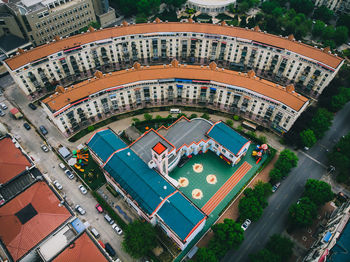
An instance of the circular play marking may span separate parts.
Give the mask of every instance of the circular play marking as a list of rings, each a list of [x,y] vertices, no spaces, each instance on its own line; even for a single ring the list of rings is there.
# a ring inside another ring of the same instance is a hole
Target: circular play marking
[[[181,177],[180,177],[178,181],[181,188],[182,187],[187,187],[189,184],[189,182],[187,178]]]
[[[206,179],[207,183],[212,184],[216,184],[217,183],[217,179],[216,175],[211,174],[207,176]]]
[[[193,165],[193,171],[197,173],[201,173],[203,170],[203,165],[201,164],[197,164],[197,163]]]
[[[194,189],[192,192],[192,198],[197,199],[201,199],[203,196],[203,194],[201,190],[199,189]]]

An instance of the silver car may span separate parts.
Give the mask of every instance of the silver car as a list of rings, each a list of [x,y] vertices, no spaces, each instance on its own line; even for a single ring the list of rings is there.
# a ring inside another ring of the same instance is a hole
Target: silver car
[[[79,185],[79,189],[81,192],[81,193],[85,195],[86,193],[87,195],[87,190],[83,185]]]
[[[86,214],[86,212],[78,203],[75,207],[75,209],[78,213],[82,215]]]
[[[53,180],[53,184],[58,190],[62,190],[63,188],[63,187],[56,179],[54,182]]]

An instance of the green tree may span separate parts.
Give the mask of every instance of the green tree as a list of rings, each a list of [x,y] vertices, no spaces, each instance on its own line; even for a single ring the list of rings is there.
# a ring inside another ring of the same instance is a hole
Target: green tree
[[[317,211],[317,207],[309,198],[305,197],[302,197],[298,202],[298,203],[293,204],[289,209],[289,217],[290,223],[294,226],[304,227],[312,225],[313,219],[316,215]]]
[[[93,21],[91,22],[86,26],[78,30],[80,31],[78,31],[79,33],[83,32],[87,32],[90,26],[91,26],[95,29],[100,29],[101,27],[101,26],[97,21]]]
[[[243,14],[247,12],[249,9],[249,3],[245,1],[244,1],[239,4],[238,5],[238,12]]]
[[[278,256],[279,257],[278,261],[289,261],[289,260],[293,253],[293,249],[292,251],[294,245],[292,241],[288,238],[277,234],[273,234],[270,238],[266,246],[267,249],[272,253]]]
[[[201,262],[218,262],[218,260],[214,252],[210,249],[203,247],[205,248],[199,248],[196,254],[196,261]]]
[[[280,8],[279,4],[277,2],[273,1],[264,1],[261,5],[261,9],[262,9],[264,13],[268,14],[272,14],[272,11],[276,9],[276,8]]]
[[[309,179],[306,184],[305,187],[304,196],[307,197],[317,205],[319,206],[324,204],[328,202],[334,198],[334,194],[331,189],[331,186],[327,183],[326,182],[313,179]]]
[[[240,217],[243,219],[247,219],[247,218],[253,221],[257,221],[261,216],[263,212],[263,208],[257,198],[253,196],[247,197],[248,196],[244,197],[239,201],[239,209]]]
[[[246,27],[247,23],[246,19],[248,18],[244,15],[243,15],[239,18],[241,19],[240,22],[239,26],[243,28]]]
[[[332,50],[336,48],[336,44],[335,44],[334,40],[326,39],[328,40],[324,40],[323,42],[323,46],[326,47],[330,47]]]
[[[345,97],[341,95],[334,95],[336,96],[332,96],[330,106],[331,104],[331,108],[333,112],[337,112],[338,111],[344,106],[347,101],[346,97]]]
[[[227,125],[231,127],[233,126],[233,121],[231,119],[227,119],[226,122]]]
[[[166,4],[171,10],[173,10],[177,8],[180,8],[184,3],[185,5],[186,0],[162,0],[162,2]]]
[[[290,3],[291,7],[298,13],[302,13],[307,15],[313,11],[314,5],[312,1],[308,0],[291,0]]]
[[[158,115],[157,114],[155,119],[159,120],[163,119],[162,116]]]
[[[335,167],[337,172],[337,176],[336,178],[338,182],[346,183],[348,186],[350,183],[350,175],[349,177],[350,171],[350,133],[344,137],[341,138],[339,142],[335,145],[334,150],[328,155],[329,163]]]
[[[295,154],[295,153],[288,149],[284,149],[280,154],[279,157],[274,166],[276,168],[280,170],[283,175],[284,176],[285,176],[289,173],[292,168],[296,167],[298,162],[298,158]]]
[[[334,40],[337,45],[340,45],[346,42],[347,40],[349,31],[347,27],[343,26],[339,26],[338,28],[337,26],[334,35]]]
[[[334,38],[335,31],[335,28],[333,26],[329,25],[323,30],[322,38],[325,40],[332,39]]]
[[[240,246],[244,239],[243,229],[242,229],[240,224],[236,223],[234,220],[230,219],[224,219],[224,223],[213,224],[212,229],[214,233],[214,240],[218,243],[225,246],[230,249],[232,248],[236,249]]]
[[[135,22],[136,24],[143,23],[147,23],[147,17],[144,13],[140,13],[136,15]]]
[[[190,119],[197,118],[198,116],[198,115],[194,113],[190,115]]]
[[[253,192],[254,194],[254,195],[259,202],[262,207],[265,208],[267,205],[267,197],[271,195],[272,193],[272,187],[270,183],[265,183],[261,181],[259,181],[255,184]]]
[[[323,21],[317,20],[316,21],[313,27],[312,32],[313,36],[316,37],[322,36],[324,31],[326,27],[325,23]]]
[[[317,139],[312,129],[306,129],[300,133],[300,137],[303,145],[304,146],[311,148],[317,141]]]
[[[151,114],[147,113],[144,114],[144,118],[147,122],[148,121],[152,120],[153,116]]]
[[[333,118],[333,114],[325,109],[326,108],[319,108],[316,113],[312,119],[311,124],[311,128],[313,131],[317,139],[319,139],[323,137],[324,133],[328,130],[331,125]]]
[[[315,9],[313,16],[313,18],[321,20],[327,23],[332,19],[333,15],[333,11],[332,11],[325,6],[323,5]]]
[[[210,118],[209,114],[205,113],[201,115],[201,118],[208,120],[210,119]]]
[[[152,249],[156,247],[157,244],[156,239],[156,234],[155,230],[152,225],[146,222],[143,222],[139,220],[135,220],[134,222],[130,223],[124,231],[124,239],[122,243],[124,250],[134,258],[140,258],[148,254]]]
[[[249,255],[250,261],[253,262],[280,262],[279,258],[277,255],[265,248],[263,249],[262,249],[256,253]]]
[[[337,21],[336,25],[338,26],[336,27],[340,26],[344,26],[348,28],[350,28],[350,15],[346,14],[342,14],[344,15],[341,15]]]
[[[282,179],[283,175],[279,169],[275,168],[273,168],[270,172],[269,174],[270,180],[271,183],[274,184]]]

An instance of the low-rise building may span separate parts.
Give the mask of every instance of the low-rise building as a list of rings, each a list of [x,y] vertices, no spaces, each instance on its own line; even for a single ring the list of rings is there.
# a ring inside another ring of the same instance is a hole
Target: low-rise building
[[[129,25],[125,22],[120,26],[95,31],[91,27],[89,32],[62,39],[56,38],[55,41],[27,51],[22,51],[16,56],[6,60],[6,65],[12,77],[25,94],[33,95],[46,87],[49,91],[58,84],[66,86],[91,77],[96,70],[105,73],[131,67],[134,61],[144,65],[157,64],[169,64],[174,57],[183,64],[194,64],[207,65],[213,61],[223,68],[245,72],[253,69],[259,77],[273,81],[285,86],[293,83],[298,91],[316,98],[336,75],[343,63],[343,59],[332,54],[329,48],[321,49],[307,45],[295,40],[293,36],[285,37],[272,35],[261,31],[257,26],[253,29],[247,29],[229,26],[224,23],[220,25],[195,23],[191,19],[187,22],[162,22],[158,19],[152,23]]]
[[[350,12],[350,1],[348,0],[316,0],[315,3],[316,6],[325,6],[329,9],[333,11],[338,14],[349,14]]]
[[[292,85],[284,87],[256,77],[252,70],[247,74],[219,68],[212,62],[209,67],[189,65],[181,65],[174,59],[170,65],[142,67],[136,62],[133,68],[103,75],[101,72],[97,72],[95,77],[67,88],[60,87],[56,89],[56,93],[44,99],[42,105],[48,116],[64,135],[70,135],[81,128],[101,119],[123,112],[149,106],[173,105],[204,106],[227,112],[241,115],[280,133],[287,132],[309,103],[308,99],[295,92]]]
[[[188,0],[186,4],[186,7],[194,9],[201,12],[202,13],[222,13],[225,11],[229,10],[229,6],[236,3],[236,0]]]

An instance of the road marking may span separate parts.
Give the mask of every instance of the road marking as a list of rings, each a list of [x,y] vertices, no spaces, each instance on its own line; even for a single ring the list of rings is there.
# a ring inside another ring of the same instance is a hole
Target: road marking
[[[280,201],[276,208],[277,211],[281,205],[281,203]]]
[[[315,162],[325,168],[327,168],[327,166],[317,160],[304,152],[300,150],[298,151],[303,154],[307,157]]]

